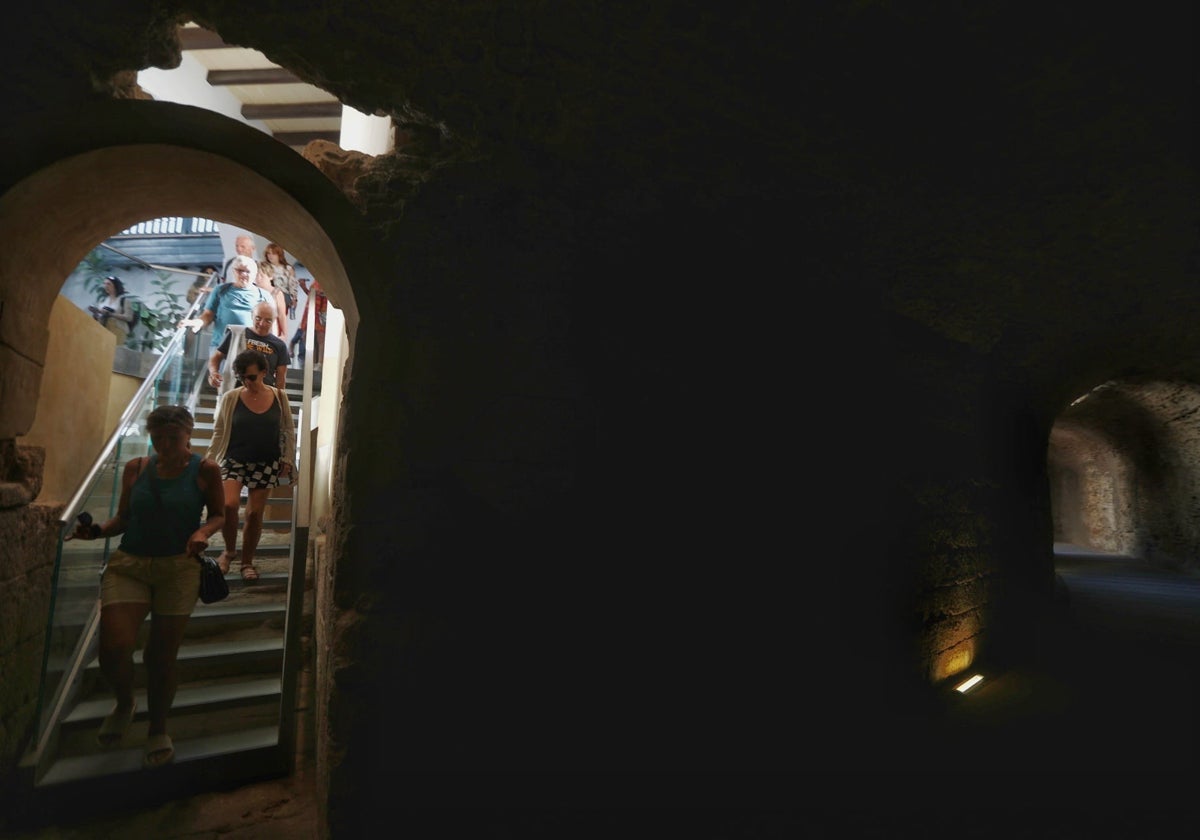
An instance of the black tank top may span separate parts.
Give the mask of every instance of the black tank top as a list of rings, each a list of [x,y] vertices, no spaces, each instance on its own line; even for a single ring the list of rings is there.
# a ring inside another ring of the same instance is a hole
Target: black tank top
[[[281,415],[279,400],[273,400],[269,409],[261,415],[251,411],[239,397],[233,412],[231,424],[230,440],[225,456],[244,463],[268,463],[280,458],[280,448],[279,443]]]

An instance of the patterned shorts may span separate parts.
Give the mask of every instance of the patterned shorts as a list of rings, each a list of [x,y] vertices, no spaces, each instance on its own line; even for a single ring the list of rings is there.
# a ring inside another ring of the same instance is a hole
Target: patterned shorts
[[[278,486],[280,482],[281,461],[277,459],[271,462],[259,462],[245,463],[226,457],[222,465],[222,479],[237,479],[248,489],[268,488]]]

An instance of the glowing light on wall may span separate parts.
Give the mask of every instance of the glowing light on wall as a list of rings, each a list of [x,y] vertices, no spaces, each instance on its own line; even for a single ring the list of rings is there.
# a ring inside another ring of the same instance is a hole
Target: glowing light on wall
[[[975,659],[975,639],[967,639],[957,645],[951,650],[942,652],[934,660],[931,666],[930,676],[934,682],[941,682],[968,670],[972,665]]]

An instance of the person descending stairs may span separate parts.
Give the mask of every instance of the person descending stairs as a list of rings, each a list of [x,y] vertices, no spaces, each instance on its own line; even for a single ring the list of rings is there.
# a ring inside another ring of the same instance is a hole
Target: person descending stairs
[[[58,578],[58,593],[46,668],[46,711],[57,721],[23,759],[21,769],[33,795],[30,802],[64,802],[78,796],[98,796],[105,790],[118,799],[128,796],[132,777],[153,771],[165,786],[203,778],[262,778],[285,773],[294,751],[285,723],[294,712],[281,701],[295,702],[296,675],[285,666],[285,648],[303,638],[304,580],[292,580],[293,565],[303,573],[305,562],[294,559],[294,526],[295,481],[269,489],[262,508],[261,533],[254,560],[257,576],[228,572],[229,596],[218,603],[195,605],[177,659],[178,687],[171,710],[174,760],[149,772],[142,765],[147,732],[145,671],[141,659],[149,623],[140,629],[135,655],[135,718],[117,742],[102,746],[95,737],[112,706],[111,690],[102,678],[95,652],[81,647],[95,619],[96,575],[104,550],[102,541],[64,543]],[[203,454],[212,442],[218,396],[212,386],[201,386],[196,401],[191,450]],[[293,426],[309,425],[302,386],[294,382],[285,388]],[[98,510],[108,503],[103,475],[88,506]],[[215,559],[227,548],[220,533],[211,538],[206,554]],[[236,528],[245,531],[247,500],[244,492],[238,500]],[[124,445],[131,454],[144,444],[130,438]],[[320,373],[313,374],[313,395],[320,391]],[[296,608],[296,627],[290,627],[289,608]]]
[[[296,474],[295,424],[286,392],[265,382],[265,378],[275,374],[262,351],[247,348],[233,358],[232,369],[241,385],[221,395],[215,412],[213,434],[207,455],[221,468],[225,505],[222,531],[225,547],[217,561],[222,573],[228,573],[233,559],[240,559],[239,572],[243,580],[254,583],[260,576],[252,561],[261,535],[264,507],[272,488],[288,484]],[[242,491],[246,494],[245,511],[242,526],[242,557],[238,557],[238,513]]]

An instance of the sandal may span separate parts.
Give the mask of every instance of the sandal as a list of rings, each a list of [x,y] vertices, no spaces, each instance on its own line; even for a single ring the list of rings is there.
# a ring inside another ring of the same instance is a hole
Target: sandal
[[[232,562],[237,556],[236,551],[222,551],[222,552],[217,559],[218,566],[223,574],[228,574]]]
[[[116,707],[104,718],[96,739],[98,744],[103,747],[110,747],[119,744],[131,724],[136,712],[136,699],[127,712],[119,712]]]
[[[242,580],[248,583],[259,581],[259,575],[258,571],[253,565],[247,564],[242,564],[240,568],[240,572]]]
[[[171,761],[174,756],[174,750],[173,743],[169,735],[163,733],[149,736],[146,742],[143,762],[145,767],[150,768],[161,766]]]

